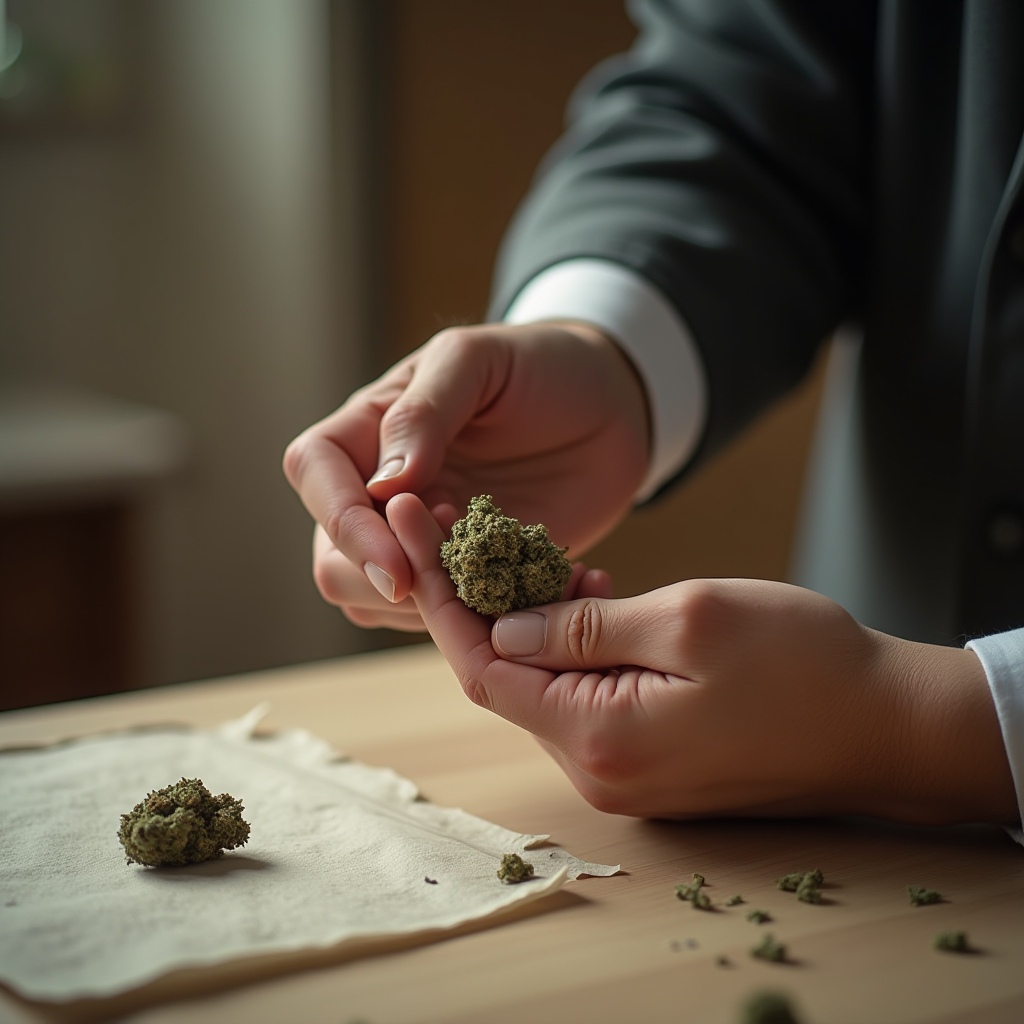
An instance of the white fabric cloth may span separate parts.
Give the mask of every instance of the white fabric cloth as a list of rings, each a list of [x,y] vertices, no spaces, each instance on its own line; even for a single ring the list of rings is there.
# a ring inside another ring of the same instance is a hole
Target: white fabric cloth
[[[699,441],[708,415],[707,381],[698,348],[686,323],[657,288],[635,272],[611,261],[582,257],[554,265],[532,279],[516,297],[504,316],[505,322],[518,324],[557,319],[587,321],[615,340],[630,357],[646,389],[651,417],[652,441],[647,474],[635,497],[638,502],[646,499],[687,464]]]
[[[1021,818],[1024,823],[1024,629],[1017,629],[969,641],[965,646],[979,657],[986,674],[997,712],[1007,755],[1016,791]],[[1024,846],[1024,832],[1019,828],[1008,830],[1015,840]]]
[[[391,937],[416,936],[430,942],[441,930],[484,919],[558,889],[570,877],[613,874],[618,867],[588,864],[553,846],[527,854],[538,878],[512,886],[496,875],[502,853],[523,851],[548,837],[517,834],[456,809],[443,808],[419,799],[416,786],[392,771],[343,759],[325,742],[302,730],[254,737],[258,711],[214,731],[165,728],[112,733],[49,746],[0,752],[3,902],[0,912],[0,980],[23,996],[45,1002],[111,996],[142,985],[176,969],[206,967],[251,957],[344,946],[351,955]],[[156,869],[127,864],[117,836],[121,816],[150,792],[184,777],[200,777],[213,793],[228,792],[243,802],[252,833],[247,846],[200,865]]]

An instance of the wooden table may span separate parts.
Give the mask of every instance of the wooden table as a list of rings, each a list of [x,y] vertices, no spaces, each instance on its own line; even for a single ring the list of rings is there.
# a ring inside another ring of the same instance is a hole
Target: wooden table
[[[501,924],[414,948],[346,962],[328,955],[283,973],[244,972],[228,987],[192,980],[158,996],[129,997],[112,1004],[30,1005],[0,994],[0,1021],[35,1022],[125,1019],[142,1024],[223,1023],[378,1024],[470,1024],[680,1022],[727,1024],[740,1020],[739,1007],[751,992],[767,988],[791,992],[807,1024],[882,1024],[900,1022],[999,1024],[1024,1021],[1024,852],[997,828],[922,829],[859,821],[826,821],[661,823],[608,816],[587,806],[529,736],[466,701],[446,664],[430,645],[216,681],[6,713],[0,717],[0,743],[31,742],[134,724],[181,721],[208,726],[240,715],[262,700],[272,702],[266,728],[305,726],[368,763],[390,766],[416,781],[432,801],[457,806],[521,832],[545,833],[579,857],[624,866],[621,876],[579,880]],[[828,881],[826,906],[807,906],[775,888],[774,879],[786,872],[820,865]],[[708,914],[675,899],[672,886],[702,871],[716,902],[741,892],[747,903]],[[778,965],[752,960],[748,951],[766,929],[788,944],[792,963]],[[963,928],[980,952],[970,955],[941,954],[930,947],[935,932]],[[908,906],[906,884],[937,887],[949,902],[919,909]],[[758,926],[744,919],[751,906],[770,911],[775,922]]]

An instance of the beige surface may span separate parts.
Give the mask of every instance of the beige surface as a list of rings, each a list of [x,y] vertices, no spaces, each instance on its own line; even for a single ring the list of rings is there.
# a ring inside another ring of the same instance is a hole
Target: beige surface
[[[768,986],[793,992],[809,1024],[884,1024],[888,1022],[1018,1022],[1024,1018],[1024,852],[995,828],[928,830],[852,822],[716,823],[650,823],[606,816],[587,807],[528,737],[465,701],[443,660],[429,647],[0,716],[0,742],[28,742],[122,725],[175,720],[209,726],[243,713],[261,699],[273,702],[267,727],[303,726],[370,764],[388,765],[418,782],[426,795],[523,832],[550,832],[557,843],[590,860],[622,863],[627,874],[610,879],[583,880],[500,927],[350,962],[330,953],[174,977],[121,1003],[44,1009],[0,998],[0,1020],[21,1022],[124,1018],[137,1022],[365,1022],[585,1022],[736,1021],[738,1005],[749,991]],[[829,881],[829,906],[803,906],[774,888],[772,880],[784,871],[820,865]],[[672,886],[696,870],[705,873],[715,900],[741,891],[748,905],[705,915],[673,899]],[[773,934],[788,943],[794,964],[774,965],[751,961],[746,952],[764,930],[743,920],[746,907],[761,906],[774,914]],[[934,932],[964,927],[981,954],[959,957],[931,951]],[[909,883],[933,886],[948,894],[949,904],[917,909],[908,907],[902,888]],[[724,952],[734,966],[717,968],[713,959]]]

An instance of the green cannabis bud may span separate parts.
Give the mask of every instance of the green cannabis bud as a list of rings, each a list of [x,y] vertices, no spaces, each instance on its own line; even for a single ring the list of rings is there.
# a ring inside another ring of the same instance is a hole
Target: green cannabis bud
[[[769,922],[772,920],[770,915],[768,912],[758,909],[751,909],[746,915],[747,920],[757,924]]]
[[[822,899],[819,887],[820,883],[816,881],[812,873],[807,873],[796,888],[796,897],[799,901],[812,904],[820,904]]]
[[[526,862],[517,854],[511,853],[502,855],[501,864],[496,876],[501,880],[509,884],[518,884],[534,876],[534,866],[530,863]]]
[[[711,902],[707,895],[701,890],[705,882],[704,876],[698,873],[694,873],[692,882],[675,885],[675,894],[677,899],[690,902],[695,909],[711,910]]]
[[[821,903],[821,896],[818,890],[825,880],[820,868],[804,872],[795,872],[786,875],[776,881],[777,888],[784,891],[795,892],[799,901],[810,903]]]
[[[441,560],[457,589],[458,595],[467,606],[482,614],[497,616],[507,612],[558,600],[571,576],[572,565],[564,556],[564,550],[548,540],[544,525],[521,525],[515,518],[504,516],[489,494],[471,499],[466,517],[453,524],[451,539],[441,544]]]
[[[241,816],[244,806],[228,794],[213,796],[200,780],[182,778],[180,782],[152,792],[129,813],[122,815],[118,837],[125,851],[126,862],[150,866],[168,866],[194,864],[219,857],[223,851],[246,845],[251,827]]]
[[[726,901],[726,906],[734,906],[745,902],[743,897],[737,893]]]
[[[908,886],[907,889],[910,904],[914,906],[919,906],[937,903],[942,901],[942,896],[938,891],[924,887],[916,886]]]
[[[758,944],[751,951],[750,956],[773,962],[785,962],[787,950],[785,945],[776,942],[772,934],[766,933]]]
[[[787,998],[780,993],[768,992],[754,994],[744,1005],[741,1018],[742,1024],[800,1024]]]
[[[962,953],[970,952],[970,948],[968,944],[966,932],[958,930],[954,930],[937,934],[933,939],[932,946],[937,950]]]

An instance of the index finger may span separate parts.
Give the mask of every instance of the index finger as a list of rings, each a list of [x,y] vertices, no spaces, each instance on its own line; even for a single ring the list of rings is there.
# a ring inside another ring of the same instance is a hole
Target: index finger
[[[387,518],[407,557],[412,570],[412,594],[424,623],[441,652],[452,667],[469,699],[506,719],[541,736],[548,731],[542,727],[544,699],[555,677],[551,671],[505,661],[496,654],[491,643],[491,620],[467,607],[457,595],[456,588],[440,561],[440,546],[445,538],[437,522],[418,497],[409,492],[392,497],[386,508]]]
[[[288,445],[284,458],[284,473],[306,508],[345,557],[362,568],[376,588],[389,600],[398,602],[408,595],[412,577],[410,566],[402,548],[384,519],[376,510],[364,482],[376,467],[381,410],[365,396],[357,395],[334,413],[306,430]]]

